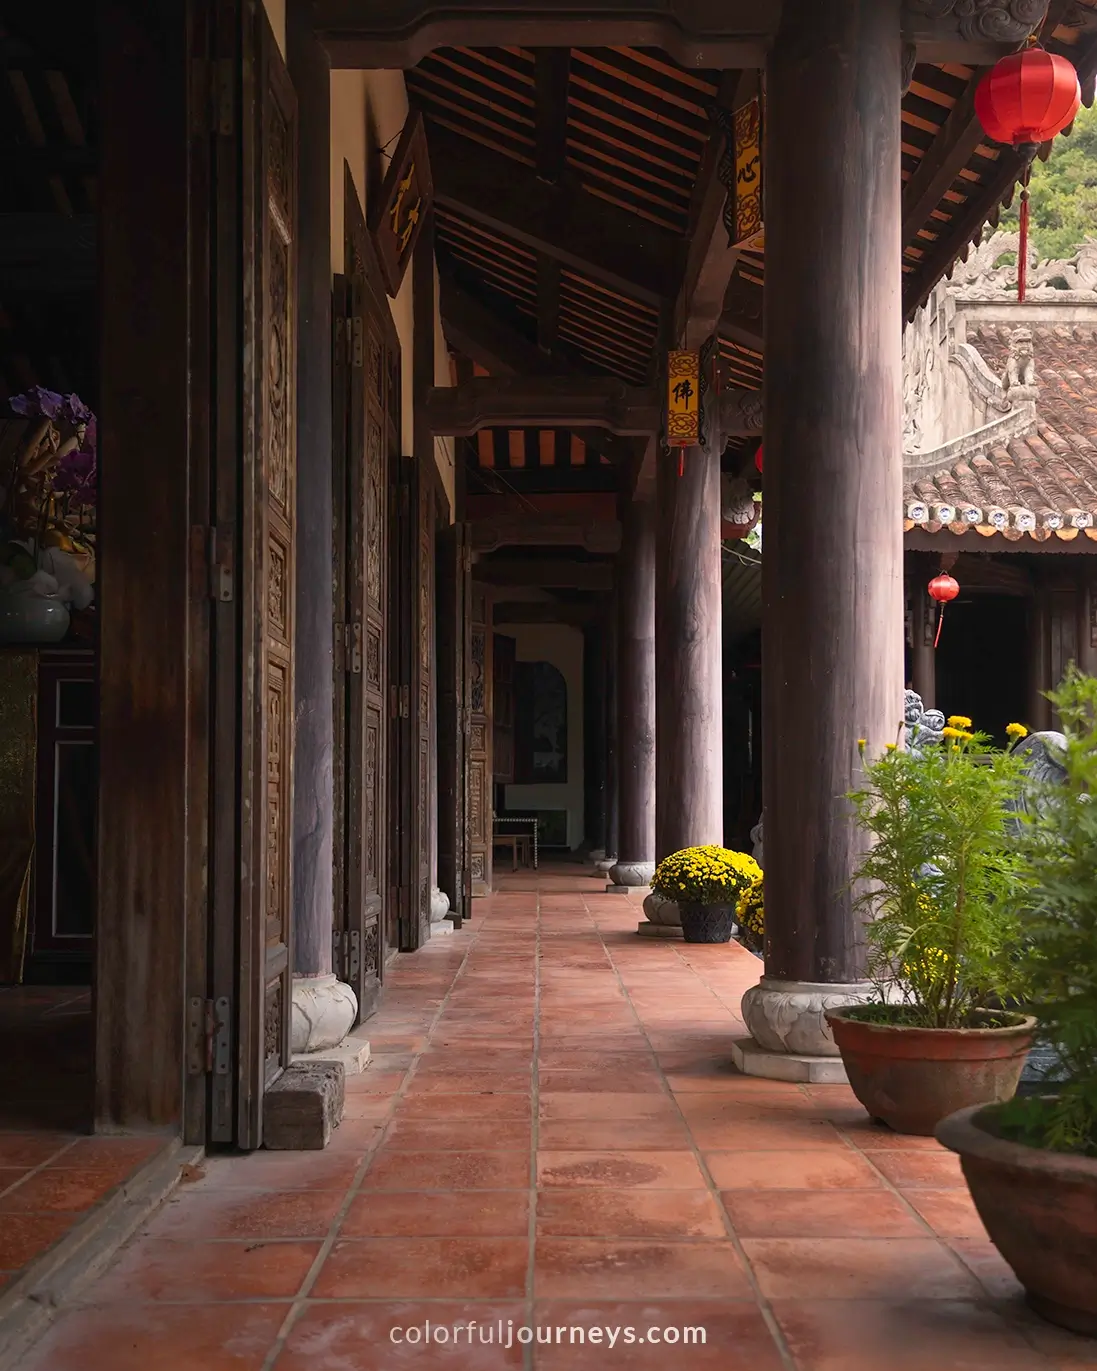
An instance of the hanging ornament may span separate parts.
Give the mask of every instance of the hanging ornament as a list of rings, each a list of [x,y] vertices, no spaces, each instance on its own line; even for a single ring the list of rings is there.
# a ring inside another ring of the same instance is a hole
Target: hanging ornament
[[[1040,145],[1056,136],[1073,121],[1082,101],[1077,70],[1066,57],[1049,53],[1033,42],[1022,51],[1000,59],[982,79],[975,92],[975,111],[984,131],[991,140],[1011,145],[1025,156],[1019,213],[1018,302],[1025,300],[1028,264],[1029,182],[1032,161]]]
[[[756,469],[760,475],[763,474],[763,445],[759,444],[754,460]]]
[[[940,607],[937,630],[934,642],[934,649],[938,646],[943,622],[944,608],[947,603],[956,599],[959,594],[960,588],[958,583],[949,573],[941,572],[930,580],[927,588],[930,596]]]

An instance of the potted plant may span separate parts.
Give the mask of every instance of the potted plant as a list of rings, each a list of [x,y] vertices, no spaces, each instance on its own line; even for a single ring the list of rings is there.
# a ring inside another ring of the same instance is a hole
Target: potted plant
[[[1021,758],[990,746],[985,736],[972,733],[968,718],[952,717],[941,742],[906,751],[893,744],[880,758],[866,763],[864,787],[851,796],[857,822],[869,841],[856,873],[859,904],[866,910],[867,973],[878,993],[875,1001],[826,1013],[853,1091],[872,1117],[903,1133],[931,1135],[938,1121],[964,1106],[1009,1099],[1015,1092],[1033,1036],[1034,1019],[999,1007],[1019,994],[1017,954],[1023,938],[1017,895],[1023,880],[1020,858],[1009,838],[1010,805],[1021,784]],[[1024,727],[1011,724],[1011,736],[1024,736]]]
[[[1027,994],[1038,1018],[1038,1035],[1058,1056],[1060,1081],[1042,1083],[1037,1093],[1004,1104],[964,1109],[940,1123],[938,1141],[959,1154],[973,1200],[990,1237],[1025,1288],[1030,1306],[1049,1320],[1080,1333],[1097,1336],[1097,802],[1097,681],[1071,669],[1060,690],[1052,695],[1067,742],[1061,757],[1066,777],[1033,808],[1021,830],[1020,856],[1029,881],[1025,894]]]
[[[761,877],[761,870],[751,856],[713,845],[684,848],[664,858],[657,866],[652,883],[652,891],[657,895],[676,902],[679,907],[684,941],[694,943],[727,943],[734,932],[737,902],[741,893]]]
[[[764,886],[761,876],[740,893],[736,911],[739,941],[756,956],[760,957],[764,955]]]

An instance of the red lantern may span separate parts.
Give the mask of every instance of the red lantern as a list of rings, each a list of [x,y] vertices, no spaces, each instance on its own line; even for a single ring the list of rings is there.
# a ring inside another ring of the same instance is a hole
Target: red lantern
[[[1053,138],[1072,122],[1080,106],[1081,96],[1077,71],[1066,57],[1048,53],[1038,46],[1001,58],[980,82],[975,94],[975,111],[987,136],[995,141],[1008,144],[1028,154],[1022,181],[1020,216],[1020,244],[1018,256],[1018,301],[1025,301],[1029,212],[1028,184],[1031,161],[1039,145]]]
[[[960,589],[958,582],[949,574],[945,572],[941,572],[930,580],[928,587],[928,592],[931,597],[940,607],[938,623],[934,644],[935,650],[939,642],[943,621],[944,605],[953,600],[959,595]]]
[[[758,472],[762,475],[763,469],[763,445],[760,443],[755,455],[755,465]]]

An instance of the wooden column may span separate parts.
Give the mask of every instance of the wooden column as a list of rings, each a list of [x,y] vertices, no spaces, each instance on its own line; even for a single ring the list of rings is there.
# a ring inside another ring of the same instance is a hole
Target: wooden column
[[[185,961],[188,909],[200,926],[205,913],[205,773],[200,759],[208,740],[203,683],[207,584],[191,541],[191,525],[208,517],[191,479],[208,464],[207,411],[202,407],[201,329],[191,336],[192,310],[206,286],[199,276],[192,299],[189,196],[191,49],[186,5],[147,7],[107,0],[99,8],[99,130],[100,384],[99,412],[100,548],[98,591],[100,645],[95,1037],[95,1117],[99,1127],[179,1129],[183,1110],[185,994],[202,993],[203,982]],[[198,183],[193,190],[197,218],[210,213]]]
[[[604,744],[605,766],[605,847],[607,863],[616,859],[619,852],[619,786],[618,693],[619,689],[615,600],[611,599],[608,609],[602,648],[605,660],[605,725]]]
[[[720,523],[720,465],[718,443],[710,454],[699,448],[686,449],[681,477],[675,458],[659,459],[655,607],[656,711],[656,858],[696,844],[721,844],[723,831],[722,675],[722,589]]]
[[[768,65],[766,125],[765,472],[765,556],[763,561],[764,837],[766,866],[767,980],[837,984],[857,982],[863,974],[862,940],[849,879],[863,847],[845,796],[860,780],[858,739],[875,755],[894,739],[903,709],[903,561],[901,511],[900,0],[787,0]]]
[[[632,500],[624,514],[617,594],[618,625],[617,636],[618,862],[610,876],[619,887],[649,884],[654,871],[656,794],[655,745],[656,708],[655,689],[655,510],[653,500]]]
[[[924,708],[928,710],[936,707],[936,653],[934,645],[937,624],[936,607],[926,588],[933,574],[933,558],[927,555],[912,553],[910,557],[910,572],[907,583],[912,612],[911,636],[911,688],[921,696]]]
[[[1034,594],[1030,605],[1029,632],[1028,725],[1033,730],[1044,730],[1052,727],[1052,709],[1044,693],[1052,688],[1050,625],[1050,600],[1049,589],[1041,569],[1033,568]]]
[[[606,857],[608,838],[606,824],[606,685],[605,630],[602,624],[594,623],[583,629],[583,729],[584,783],[584,837],[595,861]]]
[[[294,973],[305,977],[332,973],[333,892],[333,597],[332,552],[333,524],[330,215],[330,69],[325,51],[313,36],[305,0],[291,0],[288,12],[288,63],[298,100],[299,156],[297,423],[295,650],[295,697],[293,840]]]

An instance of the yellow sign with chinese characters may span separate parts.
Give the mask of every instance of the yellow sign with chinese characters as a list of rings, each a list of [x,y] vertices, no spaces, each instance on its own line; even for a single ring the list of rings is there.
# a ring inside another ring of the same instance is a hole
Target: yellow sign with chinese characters
[[[763,210],[762,198],[761,111],[760,100],[756,97],[734,112],[735,192],[735,246],[760,252],[764,247]]]
[[[667,441],[670,446],[695,446],[699,441],[700,358],[698,353],[693,351],[673,351],[668,354],[667,383],[667,412],[666,425]]]

